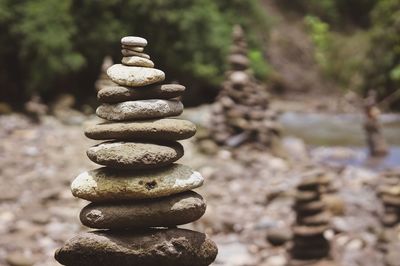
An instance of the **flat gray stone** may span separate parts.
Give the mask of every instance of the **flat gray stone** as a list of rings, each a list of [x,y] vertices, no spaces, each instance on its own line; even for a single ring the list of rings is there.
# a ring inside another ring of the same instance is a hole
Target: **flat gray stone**
[[[171,142],[165,142],[161,144],[128,142],[106,142],[93,146],[87,150],[87,155],[89,159],[98,164],[117,169],[149,169],[162,167],[170,164],[176,161],[182,157],[184,153],[183,146],[177,142],[169,141]]]
[[[126,45],[122,45],[123,50],[124,49],[131,50],[137,52],[142,52],[144,51],[144,47],[134,46]]]
[[[201,218],[206,209],[206,205],[202,197],[198,194],[192,191],[186,192],[165,197],[140,201],[127,201],[111,203],[91,203],[82,209],[80,215],[80,219],[83,225],[91,228],[102,229],[129,229],[138,228],[161,227],[171,227],[185,224],[193,222]]]
[[[121,44],[123,45],[132,46],[136,46],[145,47],[147,44],[147,40],[141,37],[131,36],[126,36],[121,39]]]
[[[191,121],[176,119],[170,119],[166,118],[166,119],[140,121],[134,122],[107,122],[88,126],[85,130],[85,135],[89,138],[97,140],[106,140],[110,139],[121,140],[132,140],[136,139],[147,140],[178,140],[187,139],[193,136],[196,132],[196,127]]]
[[[168,117],[180,115],[183,111],[183,106],[181,102],[176,100],[171,100],[156,99],[152,100],[144,100],[128,101],[115,104],[102,104],[97,108],[96,113],[99,117],[107,120],[116,121],[138,120],[145,119],[151,119]]]
[[[122,49],[121,51],[122,55],[126,57],[127,56],[134,56],[141,57],[146,59],[150,59],[150,56],[147,54],[139,52],[134,52],[136,51],[126,49]]]
[[[76,266],[131,266],[135,265],[148,266],[206,266],[211,264],[216,258],[218,251],[214,242],[208,238],[205,234],[193,231],[181,229],[159,229],[157,230],[129,231],[110,232],[112,231],[96,231],[79,234],[70,240],[61,248],[56,251],[55,256],[56,260],[63,265]]]
[[[106,202],[126,200],[133,200],[155,198],[167,196],[191,190],[201,186],[205,179],[197,172],[186,166],[178,164],[173,164],[164,168],[148,170],[120,171],[104,167],[82,173],[72,182],[71,186],[72,194],[76,197],[95,202]]]
[[[122,62],[123,65],[131,66],[144,67],[152,68],[154,67],[154,63],[150,60],[146,58],[138,56],[126,56],[128,57],[123,57],[121,62]]]
[[[154,68],[142,67],[127,66],[120,64],[116,64],[107,69],[107,74],[111,80],[120,85],[125,86],[137,87],[142,86],[148,85],[160,82],[165,79],[165,73],[162,71]]]
[[[137,88],[118,86],[109,86],[99,91],[97,95],[99,101],[105,103],[116,103],[120,102],[136,100],[153,99],[169,99],[178,97],[183,95],[185,88],[184,86],[177,84],[165,84],[161,85],[151,85],[144,87]]]

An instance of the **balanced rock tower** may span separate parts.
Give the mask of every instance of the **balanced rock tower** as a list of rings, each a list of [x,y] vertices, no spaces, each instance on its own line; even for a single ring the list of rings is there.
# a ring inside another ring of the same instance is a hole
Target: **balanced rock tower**
[[[207,266],[213,262],[217,254],[217,247],[205,234],[177,228],[177,226],[196,221],[205,213],[206,205],[202,197],[192,190],[202,185],[204,180],[199,173],[184,165],[175,163],[184,153],[183,146],[176,141],[193,137],[196,130],[195,125],[189,121],[169,118],[181,114],[183,110],[183,104],[174,98],[180,96],[185,90],[184,86],[173,84],[158,84],[166,78],[164,72],[155,68],[149,56],[143,52],[148,41],[139,37],[130,36],[122,38],[122,63],[111,66],[107,71],[108,76],[118,85],[104,88],[98,92],[98,98],[101,103],[96,112],[99,117],[109,121],[87,127],[85,131],[86,136],[92,139],[106,141],[88,149],[87,154],[92,161],[105,167],[82,173],[73,182],[71,186],[73,195],[79,198],[91,201],[80,213],[81,222],[86,226],[97,230],[80,234],[65,243],[63,247],[56,251],[55,259],[63,265],[75,266],[110,265],[127,266],[137,265],[150,266]]]
[[[225,146],[238,146],[244,144],[249,144],[258,146],[262,149],[267,148],[277,151],[280,149],[281,127],[277,120],[278,116],[277,113],[269,108],[269,94],[264,87],[258,83],[249,68],[250,62],[247,53],[247,44],[244,35],[243,29],[238,25],[233,28],[233,43],[228,60],[230,69],[226,73],[226,78],[216,102],[213,106],[211,121],[210,134],[212,138],[217,144]]]
[[[392,227],[398,225],[400,221],[400,173],[392,172],[388,172],[383,175],[384,176],[383,183],[378,189],[378,196],[383,204],[384,208],[384,212],[382,218],[381,216],[381,221],[384,226],[388,227]]]
[[[293,231],[293,245],[291,249],[291,254],[293,259],[302,260],[307,260],[320,259],[328,256],[330,248],[329,242],[324,238],[324,233],[329,227],[330,214],[325,209],[324,203],[321,199],[320,182],[316,177],[304,179],[298,186],[294,208],[296,212],[296,224]]]

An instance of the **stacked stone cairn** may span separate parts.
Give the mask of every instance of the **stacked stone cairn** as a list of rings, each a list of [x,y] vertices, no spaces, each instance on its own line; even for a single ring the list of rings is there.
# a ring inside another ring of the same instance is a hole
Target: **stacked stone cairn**
[[[273,150],[280,149],[281,127],[277,120],[278,116],[277,113],[269,108],[269,94],[264,87],[257,82],[249,68],[250,63],[247,53],[247,45],[242,28],[238,25],[233,28],[233,44],[231,48],[231,52],[228,58],[230,70],[226,72],[226,78],[216,102],[213,106],[211,121],[210,134],[213,140],[218,144],[224,146],[236,147],[242,144],[252,144],[258,146],[262,149],[269,148]]]
[[[178,229],[177,226],[196,221],[205,213],[206,205],[202,197],[191,189],[202,186],[204,178],[198,173],[186,166],[174,162],[184,155],[183,147],[177,140],[187,139],[194,135],[196,130],[195,125],[189,121],[167,118],[181,114],[183,110],[183,104],[174,98],[182,95],[185,87],[174,84],[159,85],[165,78],[164,72],[155,68],[149,56],[143,52],[148,41],[139,37],[130,36],[122,38],[122,63],[111,66],[107,71],[108,76],[118,85],[102,89],[98,93],[98,99],[102,103],[96,112],[99,117],[109,121],[90,126],[84,131],[87,137],[97,140],[109,140],[92,147],[87,152],[88,157],[94,162],[104,167],[80,174],[71,185],[73,195],[91,202],[80,212],[80,220],[86,226],[97,230],[80,234],[68,241],[63,247],[56,251],[55,259],[63,265],[75,266],[110,265],[127,266],[137,265],[150,266],[206,266],[213,262],[217,254],[217,247],[205,234],[185,229]]]
[[[108,77],[107,73],[107,69],[113,65],[113,61],[111,57],[110,56],[106,56],[103,60],[102,66],[101,67],[101,71],[98,79],[95,83],[95,87],[97,92],[109,86],[113,86],[117,85]]]
[[[382,130],[382,126],[379,120],[380,113],[381,113],[378,107],[376,102],[377,94],[375,90],[369,90],[368,95],[364,101],[364,108],[365,116],[364,129],[366,134],[366,138],[369,151],[371,157],[380,157],[385,156],[389,153],[388,146],[384,137]]]
[[[388,172],[383,174],[384,179],[382,185],[378,189],[378,196],[381,200],[383,204],[384,208],[384,213],[381,220],[382,224],[387,227],[392,227],[398,225],[400,221],[400,172]]]
[[[294,208],[296,212],[296,223],[293,232],[293,245],[291,249],[291,255],[294,260],[306,260],[321,259],[328,256],[330,248],[328,240],[324,238],[324,233],[329,227],[330,214],[325,209],[325,205],[322,200],[320,186],[321,184],[317,177],[310,177],[305,179],[298,185]]]

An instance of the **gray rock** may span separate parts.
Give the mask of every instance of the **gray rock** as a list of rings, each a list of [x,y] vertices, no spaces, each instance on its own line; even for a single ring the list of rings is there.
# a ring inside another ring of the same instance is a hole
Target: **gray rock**
[[[150,59],[150,56],[147,54],[126,49],[122,49],[121,52],[124,57],[130,56],[134,56],[141,57],[146,59]]]
[[[71,186],[72,194],[77,197],[93,202],[130,200],[156,198],[167,196],[191,190],[201,186],[205,179],[197,172],[186,166],[178,164],[173,164],[170,166],[159,169],[135,171],[118,171],[108,168],[101,168],[82,173],[72,182]]]
[[[184,152],[182,145],[177,142],[166,142],[161,144],[145,143],[123,142],[105,142],[92,147],[87,150],[87,155],[89,159],[98,164],[117,169],[144,169],[159,168],[171,164],[183,156]]]
[[[211,264],[215,259],[218,251],[216,245],[204,234],[188,230],[178,229],[172,229],[164,230],[160,229],[158,230],[136,231],[135,232],[125,231],[120,232],[98,231],[83,233],[71,239],[60,249],[56,251],[55,257],[57,261],[64,265],[85,266],[108,266],[112,265],[125,266],[139,265],[148,266],[206,266]]]
[[[154,68],[126,66],[121,64],[116,64],[107,69],[107,74],[111,80],[120,85],[125,86],[130,86],[135,87],[148,85],[160,82],[165,79],[165,73],[162,71]]]
[[[132,46],[136,46],[145,47],[147,44],[147,40],[143,38],[134,36],[126,36],[121,39],[121,44],[123,45]]]
[[[192,137],[196,132],[196,127],[191,121],[176,119],[168,119],[150,120],[131,122],[122,122],[118,123],[112,122],[107,122],[88,126],[85,130],[85,135],[89,138],[97,140],[105,140],[109,139],[122,140],[132,140],[136,139],[147,140],[180,140]]]
[[[275,246],[280,246],[292,239],[292,233],[290,230],[282,228],[276,228],[268,230],[267,237],[268,242],[272,245]]]
[[[133,46],[127,45],[122,45],[123,50],[124,49],[131,50],[137,52],[142,52],[144,51],[144,47]]]
[[[146,58],[138,56],[128,56],[122,58],[122,64],[124,65],[131,66],[154,68],[154,63],[150,60]]]
[[[177,84],[164,84],[162,85],[152,85],[144,87],[138,88],[134,88],[118,86],[110,86],[99,91],[97,96],[99,101],[105,103],[116,103],[126,101],[138,100],[153,99],[169,99],[177,97],[182,96],[185,90],[184,86]]]
[[[81,210],[80,216],[81,222],[86,226],[99,229],[125,229],[138,228],[161,227],[170,227],[190,223],[196,221],[205,213],[206,205],[201,196],[193,191],[186,192],[165,197],[140,201],[134,201],[110,203],[91,203]]]
[[[102,104],[97,108],[96,113],[99,117],[107,120],[118,121],[149,119],[168,117],[180,115],[183,111],[183,106],[180,101],[172,100],[155,99],[153,100],[144,100],[128,101],[115,104]]]

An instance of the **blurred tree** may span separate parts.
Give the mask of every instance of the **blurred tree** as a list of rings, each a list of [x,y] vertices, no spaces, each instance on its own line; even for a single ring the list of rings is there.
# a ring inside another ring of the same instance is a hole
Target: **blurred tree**
[[[178,80],[189,85],[195,84],[199,88],[216,86],[221,81],[225,67],[225,58],[230,42],[230,31],[233,24],[240,23],[248,30],[251,48],[256,53],[263,55],[262,46],[269,25],[258,0],[156,0],[152,1],[130,0],[93,0],[89,1],[71,0],[58,1],[52,0],[0,0],[0,29],[4,29],[0,38],[0,60],[7,67],[0,77],[0,85],[3,89],[0,95],[1,99],[11,99],[27,97],[33,92],[39,92],[44,96],[50,97],[67,90],[77,95],[86,96],[91,94],[93,84],[103,57],[109,54],[119,61],[119,45],[117,41],[123,35],[139,35],[148,39],[150,44],[148,49],[159,67],[165,69],[169,78]],[[256,73],[263,75],[267,74],[264,58],[254,57],[257,66]],[[19,93],[10,95],[9,88]]]
[[[396,90],[400,90],[400,0],[380,0],[372,14],[373,27],[371,31],[371,46],[368,63],[366,66],[365,79],[365,91],[372,89],[378,90],[381,96],[384,95],[390,95]],[[400,108],[400,97],[391,102],[397,102],[397,108]]]

